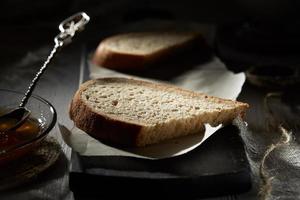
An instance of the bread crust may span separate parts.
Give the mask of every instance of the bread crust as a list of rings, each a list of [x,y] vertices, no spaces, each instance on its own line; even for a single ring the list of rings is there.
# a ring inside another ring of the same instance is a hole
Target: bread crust
[[[190,39],[186,42],[177,44],[175,44],[171,47],[165,48],[150,54],[130,54],[132,53],[114,51],[107,47],[107,43],[111,42],[118,39],[124,35],[128,34],[123,34],[110,37],[105,39],[100,43],[93,56],[92,61],[95,64],[100,67],[104,67],[112,69],[122,70],[131,69],[136,69],[134,70],[142,69],[146,67],[162,60],[168,57],[177,53],[177,52],[191,48],[197,45],[202,46],[206,46],[205,42],[200,33],[194,32]],[[145,33],[148,34],[150,33]]]
[[[95,52],[95,53],[92,59],[92,62],[98,66],[101,66],[112,69],[120,69],[120,70],[124,69],[133,68],[137,69],[141,66],[145,66],[147,63],[147,59],[145,56],[141,55],[136,55],[125,53],[114,52],[110,50],[105,47],[105,40],[104,42],[100,44],[100,45]]]
[[[212,103],[235,104],[234,116],[233,114],[227,119],[226,123],[229,123],[228,120],[233,120],[236,116],[240,115],[244,115],[249,106],[248,104],[240,102],[209,96],[202,93],[198,93],[180,88],[176,86],[165,84],[148,82],[140,80],[124,78],[100,78],[102,79],[91,80],[84,83],[75,94],[71,102],[70,107],[69,113],[70,117],[74,122],[76,126],[84,131],[88,134],[95,138],[105,142],[125,146],[140,146],[140,141],[138,141],[139,136],[143,130],[143,125],[138,121],[135,123],[129,122],[123,119],[115,117],[110,116],[100,112],[97,112],[88,106],[81,98],[82,92],[92,84],[96,83],[97,81],[106,82],[120,82],[125,84],[128,83],[150,87],[159,90],[174,92],[184,95],[192,97],[201,97],[207,99],[209,99]]]
[[[117,119],[114,119],[108,116],[103,115],[103,114],[95,112],[82,101],[81,96],[82,92],[89,85],[93,83],[93,81],[89,81],[82,85],[82,86],[75,94],[72,100],[70,105],[69,114],[70,118],[74,121],[75,126],[79,128],[87,133],[93,137],[107,143],[112,143],[120,145],[133,146],[137,146],[137,141],[138,135],[141,130],[142,126],[137,124],[125,123]]]

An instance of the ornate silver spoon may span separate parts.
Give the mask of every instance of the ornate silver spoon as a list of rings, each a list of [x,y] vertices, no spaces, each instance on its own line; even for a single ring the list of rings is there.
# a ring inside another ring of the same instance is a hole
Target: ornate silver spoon
[[[25,107],[37,83],[41,76],[47,68],[55,55],[59,49],[60,49],[71,42],[76,33],[84,29],[85,25],[89,22],[89,16],[83,12],[79,12],[66,19],[60,23],[59,28],[60,32],[54,39],[55,44],[53,49],[48,57],[42,66],[36,74],[28,88],[19,106],[11,111],[1,116],[0,117],[0,123],[10,124],[5,130],[0,130],[1,133],[16,129],[21,126],[30,115],[30,111]]]

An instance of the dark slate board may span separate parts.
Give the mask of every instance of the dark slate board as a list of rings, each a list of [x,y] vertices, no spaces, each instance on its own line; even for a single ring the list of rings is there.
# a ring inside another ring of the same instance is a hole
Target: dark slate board
[[[107,196],[112,197],[141,198],[138,194],[143,194],[142,198],[153,198],[157,197],[188,198],[225,195],[245,192],[251,188],[251,171],[245,153],[242,140],[239,135],[239,129],[232,124],[218,131],[199,147],[184,155],[172,158],[157,160],[149,160],[117,156],[92,156],[94,157],[81,156],[75,153],[72,154],[72,159],[69,182],[70,188],[74,193],[75,199],[85,199],[89,196],[100,197]]]

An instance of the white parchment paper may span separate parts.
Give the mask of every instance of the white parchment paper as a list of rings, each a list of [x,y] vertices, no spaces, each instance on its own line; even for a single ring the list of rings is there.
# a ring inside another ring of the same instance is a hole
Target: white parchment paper
[[[82,155],[91,156],[123,156],[136,157],[150,159],[159,159],[182,155],[192,150],[200,145],[214,133],[223,126],[221,124],[216,127],[211,127],[208,123],[205,126],[205,133],[201,133],[174,139],[162,143],[141,148],[126,148],[122,149],[106,145],[88,135],[81,130],[75,127],[71,130],[69,130],[61,124],[60,127],[61,132],[65,141],[69,146]],[[181,87],[195,91],[208,93],[207,94],[223,98],[235,100],[239,94],[245,81],[245,77],[244,73],[235,74],[227,70],[223,63],[216,57],[210,61],[195,67],[191,70],[186,72],[170,81],[171,83]],[[136,77],[121,73],[94,65],[89,62],[90,78],[93,79],[104,77],[130,77],[138,79],[144,79],[146,78]],[[158,81],[155,80],[145,79],[150,81]]]

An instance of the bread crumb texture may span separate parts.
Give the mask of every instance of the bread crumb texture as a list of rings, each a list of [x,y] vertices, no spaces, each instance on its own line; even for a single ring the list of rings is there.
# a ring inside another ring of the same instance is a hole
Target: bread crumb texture
[[[125,81],[121,78],[117,79],[99,79],[91,82],[81,93],[81,97],[82,101],[98,114],[103,116],[107,116],[112,119],[116,119],[128,123],[137,124],[142,127],[137,139],[137,146],[144,146],[148,144],[156,143],[164,140],[203,131],[204,123],[209,123],[214,126],[220,123],[226,123],[234,119],[238,114],[243,113],[245,109],[241,109],[242,107],[246,108],[248,104],[213,97],[203,94],[181,89],[177,87],[160,84],[156,84],[133,80]]]

